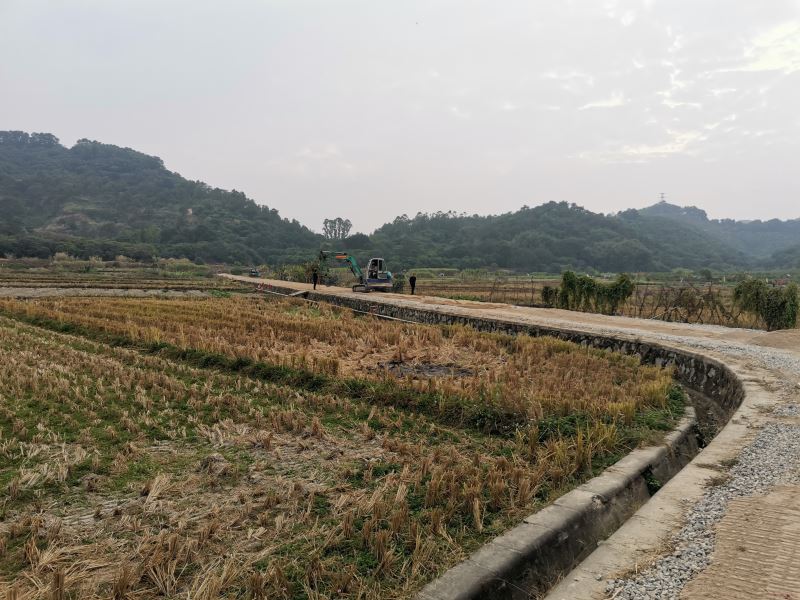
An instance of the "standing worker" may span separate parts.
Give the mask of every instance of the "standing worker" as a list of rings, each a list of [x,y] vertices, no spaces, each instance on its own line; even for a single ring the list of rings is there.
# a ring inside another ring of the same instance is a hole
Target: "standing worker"
[[[409,277],[409,282],[411,290],[411,295],[414,295],[415,293],[416,280],[417,280],[416,276],[412,274],[410,278]]]
[[[315,269],[312,273],[312,277],[313,289],[316,290],[317,285],[319,277],[317,270]]]

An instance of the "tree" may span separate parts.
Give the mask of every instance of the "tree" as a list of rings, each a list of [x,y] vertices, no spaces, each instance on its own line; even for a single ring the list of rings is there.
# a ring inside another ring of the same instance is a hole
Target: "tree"
[[[371,242],[368,235],[361,233],[356,233],[343,240],[342,246],[347,249],[366,249],[370,248]]]
[[[352,226],[350,219],[343,219],[340,217],[333,219],[325,219],[323,223],[323,234],[326,239],[333,240],[343,240],[348,236]]]

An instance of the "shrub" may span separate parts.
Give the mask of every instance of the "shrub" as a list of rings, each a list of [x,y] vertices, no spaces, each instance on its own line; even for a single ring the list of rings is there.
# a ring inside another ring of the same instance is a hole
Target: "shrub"
[[[758,315],[765,323],[769,331],[794,328],[797,324],[798,310],[800,306],[800,296],[797,284],[791,284],[783,288],[769,287],[763,280],[747,279],[736,285],[734,292],[734,300],[742,310]]]
[[[403,293],[405,288],[406,282],[406,278],[404,273],[397,273],[393,275],[392,292],[397,293]]]
[[[286,280],[296,282],[307,283],[312,280],[312,276],[315,271],[320,275],[320,280],[324,280],[327,274],[327,269],[321,268],[319,261],[308,261],[303,263],[297,264],[285,265],[283,269]]]
[[[630,298],[635,289],[635,284],[628,274],[620,274],[612,284],[598,284],[595,290],[596,298],[595,297],[596,309],[600,312],[606,314],[616,314],[620,305]]]
[[[550,307],[554,307],[558,301],[559,293],[559,288],[546,285],[542,288],[541,297],[542,295],[542,301],[546,306]]]
[[[543,288],[543,301],[547,304],[551,301],[554,305],[557,300],[558,307],[570,310],[579,310],[609,314],[616,314],[618,307],[634,294],[635,284],[628,274],[620,274],[613,283],[605,283],[599,282],[587,275],[578,276],[573,271],[565,271],[562,275],[561,287],[555,289],[547,287],[547,299]]]

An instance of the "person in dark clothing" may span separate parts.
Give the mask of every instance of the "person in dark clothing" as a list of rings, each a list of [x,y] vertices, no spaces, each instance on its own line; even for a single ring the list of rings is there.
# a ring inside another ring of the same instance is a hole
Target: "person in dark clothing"
[[[319,278],[318,272],[316,271],[317,270],[313,271],[312,276],[313,289],[316,290],[317,285]]]
[[[410,279],[409,277],[409,282],[411,290],[411,295],[415,295],[416,277],[415,275],[411,275]]]

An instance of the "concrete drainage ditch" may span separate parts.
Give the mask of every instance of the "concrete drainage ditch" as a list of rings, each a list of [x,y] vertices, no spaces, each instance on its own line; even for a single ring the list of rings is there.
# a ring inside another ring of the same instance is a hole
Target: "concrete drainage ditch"
[[[644,363],[675,366],[677,380],[688,390],[697,410],[690,407],[678,427],[667,436],[663,445],[637,449],[594,478],[565,495],[482,547],[470,557],[429,584],[418,595],[419,600],[468,600],[490,598],[521,600],[537,597],[591,553],[598,545],[625,522],[666,482],[692,460],[708,437],[725,424],[741,403],[745,394],[743,384],[729,368],[717,360],[695,353],[637,339],[629,336],[589,333],[574,329],[535,325],[508,320],[464,315],[445,306],[425,308],[387,299],[373,301],[367,296],[307,291],[303,297],[382,317],[431,324],[464,324],[481,331],[554,337],[590,346],[639,356]],[[268,285],[260,291],[296,295],[298,290],[288,285]]]

